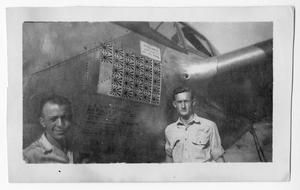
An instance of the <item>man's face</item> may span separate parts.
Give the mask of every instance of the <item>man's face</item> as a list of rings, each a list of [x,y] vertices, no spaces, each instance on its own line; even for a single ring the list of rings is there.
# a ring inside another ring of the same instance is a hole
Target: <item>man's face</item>
[[[70,128],[71,124],[71,112],[69,108],[65,105],[60,105],[47,102],[44,106],[42,112],[42,117],[40,118],[40,122],[43,127],[45,127],[47,135],[49,135],[56,140],[61,140],[65,137],[67,132]]]
[[[175,100],[173,101],[173,105],[176,109],[181,118],[188,119],[193,113],[193,108],[194,102],[191,97],[191,93],[189,92],[183,92],[175,95]]]

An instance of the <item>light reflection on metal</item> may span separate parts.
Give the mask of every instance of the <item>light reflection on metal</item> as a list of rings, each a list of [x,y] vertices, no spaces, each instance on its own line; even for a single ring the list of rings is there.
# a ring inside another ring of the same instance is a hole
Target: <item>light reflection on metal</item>
[[[182,78],[185,80],[193,81],[195,80],[208,79],[216,75],[224,72],[242,67],[249,65],[258,64],[263,62],[268,59],[272,58],[273,46],[272,38],[269,40],[265,41],[231,52],[218,56],[206,59],[199,62],[189,63],[185,63],[182,69]]]

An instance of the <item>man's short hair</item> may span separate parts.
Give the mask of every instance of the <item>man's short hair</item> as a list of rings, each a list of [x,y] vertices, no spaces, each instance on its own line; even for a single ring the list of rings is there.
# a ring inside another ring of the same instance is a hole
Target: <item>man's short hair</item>
[[[191,100],[192,98],[193,100],[194,96],[192,89],[188,87],[180,86],[176,88],[173,90],[173,100],[175,100],[176,95],[180,93],[186,92],[190,92],[191,94]]]
[[[68,110],[69,108],[71,112],[71,102],[65,97],[58,95],[54,94],[49,96],[48,96],[42,99],[40,103],[40,116],[43,116],[43,109],[44,105],[48,103],[55,104],[62,106],[64,106],[68,107]]]

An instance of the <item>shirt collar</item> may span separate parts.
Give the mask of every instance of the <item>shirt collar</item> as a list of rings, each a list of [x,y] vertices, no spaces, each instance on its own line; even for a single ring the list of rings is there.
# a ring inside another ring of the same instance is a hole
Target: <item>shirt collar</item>
[[[189,125],[197,124],[201,124],[200,119],[200,117],[195,114],[194,113],[192,121],[189,122]],[[180,118],[178,118],[178,120],[176,122],[177,127],[184,126],[184,125]]]
[[[48,140],[45,135],[46,134],[43,134],[40,139],[40,143],[41,143],[44,149],[44,153],[46,153],[44,154],[52,152],[53,148],[53,146]]]

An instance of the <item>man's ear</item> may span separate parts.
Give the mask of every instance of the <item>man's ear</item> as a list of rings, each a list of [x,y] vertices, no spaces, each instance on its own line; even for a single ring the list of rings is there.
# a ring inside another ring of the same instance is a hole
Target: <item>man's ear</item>
[[[172,103],[172,104],[174,107],[175,109],[176,107],[176,102],[175,99]]]
[[[46,127],[44,118],[42,117],[40,117],[39,120],[42,127],[45,128]]]
[[[192,102],[192,106],[194,107],[196,105],[196,101],[193,97]]]

